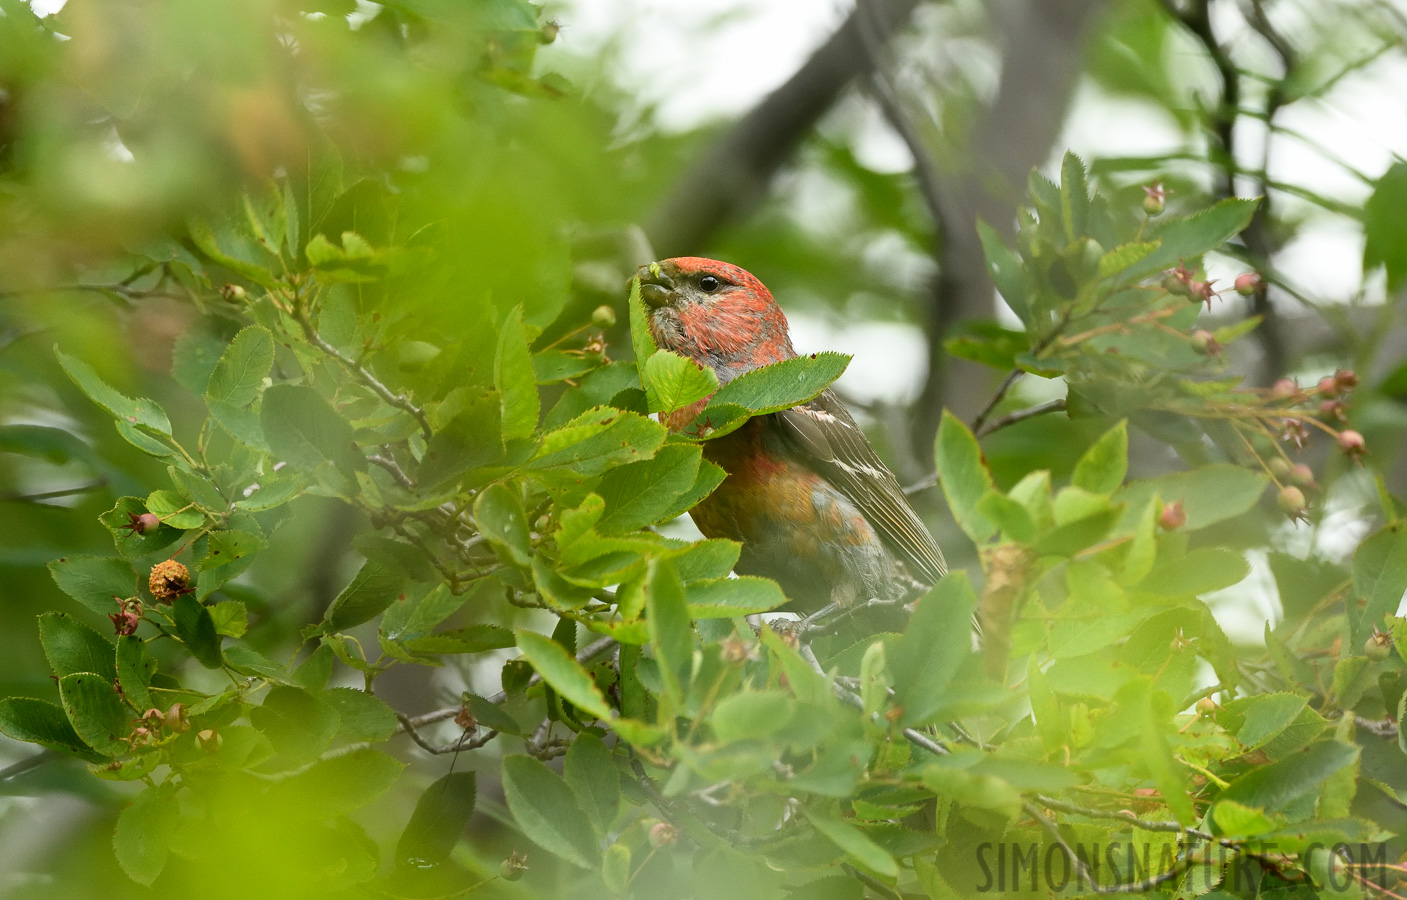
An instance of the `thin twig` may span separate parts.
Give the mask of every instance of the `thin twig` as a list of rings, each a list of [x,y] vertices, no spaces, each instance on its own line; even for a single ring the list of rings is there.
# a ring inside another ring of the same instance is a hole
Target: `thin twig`
[[[1085,862],[1069,844],[1061,833],[1057,824],[1043,813],[1035,804],[1026,801],[1022,807],[1026,813],[1036,819],[1062,850],[1076,874],[1076,886],[1083,882],[1091,892],[1101,894],[1142,893],[1182,876],[1191,861],[1186,853],[1180,855],[1173,867],[1167,871],[1140,881],[1126,884],[1102,885],[1097,883]]]
[[[981,438],[989,435],[997,431],[1022,421],[1052,412],[1065,410],[1067,405],[1066,398],[1057,398],[1038,405],[1013,412],[1002,417],[984,424],[976,433],[976,437]]]
[[[414,481],[410,479],[389,452],[385,452],[385,455],[373,454],[367,457],[368,461],[386,470],[401,487],[409,489],[415,486]]]
[[[936,755],[943,756],[950,752],[945,745],[922,733],[910,728],[904,728],[901,733],[911,743]],[[862,698],[832,680],[832,688],[837,697],[845,703],[857,709],[863,710],[864,706]],[[799,652],[812,668],[824,677],[829,679],[810,647],[805,644],[800,644]]]
[[[98,478],[87,483],[64,488],[33,492],[8,492],[0,493],[0,502],[34,502],[65,497],[88,492],[105,486],[107,482],[105,478]]]
[[[1024,370],[1014,369],[1006,376],[996,390],[993,396],[986,405],[973,420],[971,427],[975,434],[980,432],[987,419],[1012,386],[1024,374]]]
[[[395,713],[400,726],[396,733],[407,733],[415,743],[427,752],[436,755],[450,754],[482,747],[499,735],[498,731],[490,730],[471,740],[466,740],[469,735],[468,730],[464,730],[458,739],[449,744],[441,745],[431,744],[420,734],[412,720],[403,714]]]
[[[395,393],[359,362],[349,357],[322,338],[313,325],[306,310],[295,307],[294,317],[301,326],[307,341],[343,366],[385,402],[408,413],[416,419],[425,438],[429,439],[434,435],[424,410],[404,395]]]

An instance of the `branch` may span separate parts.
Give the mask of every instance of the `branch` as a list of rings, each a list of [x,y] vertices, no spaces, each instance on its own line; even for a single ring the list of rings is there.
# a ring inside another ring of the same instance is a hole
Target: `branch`
[[[1191,861],[1186,853],[1181,854],[1173,867],[1167,871],[1140,881],[1127,884],[1101,885],[1097,883],[1085,862],[1067,842],[1056,824],[1031,802],[1025,802],[1022,807],[1025,812],[1037,820],[1062,850],[1076,874],[1076,886],[1083,882],[1093,892],[1099,894],[1142,893],[1182,876]]]
[[[644,230],[657,255],[666,257],[699,251],[728,222],[735,219],[761,198],[774,173],[786,162],[801,141],[852,80],[871,71],[872,58],[861,50],[859,24],[866,3],[858,3],[851,15],[787,82],[770,94],[707,147],[649,216]],[[920,0],[876,0],[885,21],[900,29],[908,21]],[[891,36],[887,33],[878,36],[882,41]]]
[[[335,360],[356,377],[386,403],[407,412],[417,421],[424,436],[427,440],[434,436],[424,410],[404,395],[395,393],[366,368],[323,339],[314,327],[305,306],[294,301],[293,316],[301,327],[307,340],[320,351]]]
[[[945,745],[922,733],[910,728],[904,728],[901,733],[912,744],[938,756],[948,755],[949,751]],[[840,700],[854,708],[864,710],[863,699],[832,680],[833,691]],[[799,653],[817,673],[830,680],[811,649],[807,644],[800,644]]]
[[[400,713],[395,713],[400,726],[396,733],[407,733],[415,743],[427,752],[436,755],[455,753],[480,748],[498,736],[499,732],[491,730],[471,740],[466,741],[470,731],[464,730],[460,737],[450,744],[440,745],[431,744],[420,734],[410,718]]]
[[[105,486],[107,482],[105,478],[98,478],[86,483],[69,487],[35,492],[6,492],[0,493],[0,502],[34,502],[65,497],[88,492]]]
[[[1065,398],[1057,398],[1038,405],[1013,412],[983,425],[976,433],[977,438],[982,438],[1004,428],[1022,421],[1051,412],[1066,410],[1067,402]]]

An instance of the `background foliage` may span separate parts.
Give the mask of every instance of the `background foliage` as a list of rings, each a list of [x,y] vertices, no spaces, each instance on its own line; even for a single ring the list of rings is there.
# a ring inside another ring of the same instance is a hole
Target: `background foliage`
[[[0,467],[6,589],[0,670],[0,850],[6,896],[372,896],[913,897],[1113,889],[1189,896],[1395,892],[1407,829],[1402,720],[1407,552],[1400,514],[1403,372],[1398,309],[1407,268],[1407,164],[1356,172],[1344,196],[1273,170],[1270,148],[1308,145],[1327,166],[1333,152],[1283,119],[1401,52],[1402,16],[1384,4],[1316,5],[1313,29],[1293,3],[1067,3],[1057,26],[1001,22],[980,3],[922,4],[866,3],[845,23],[829,118],[778,134],[775,116],[673,135],[609,76],[609,61],[559,50],[559,23],[526,2],[70,4],[53,16],[0,0]],[[786,598],[765,578],[728,578],[738,545],[698,538],[676,519],[722,480],[699,446],[747,419],[813,397],[846,370],[847,357],[821,353],[730,383],[689,433],[669,436],[651,414],[683,407],[716,389],[705,373],[651,345],[626,277],[654,254],[687,251],[734,259],[770,284],[797,321],[903,322],[931,348],[923,384],[850,399],[926,514],[955,571],[885,632],[863,607],[757,628]],[[1154,156],[1060,154],[1042,171],[1058,126],[1032,113],[1017,144],[1000,141],[1011,91],[1060,113],[1075,78],[1163,111],[1181,142]],[[1361,277],[1349,294],[1322,296],[1292,276],[1326,219],[1362,238]],[[912,172],[880,172],[859,152],[867,103],[914,157]],[[995,93],[971,62],[1007,47]],[[748,218],[749,190],[740,163],[774,190]],[[826,80],[804,67],[784,92]],[[1265,137],[1259,161],[1245,150],[1253,126]]]

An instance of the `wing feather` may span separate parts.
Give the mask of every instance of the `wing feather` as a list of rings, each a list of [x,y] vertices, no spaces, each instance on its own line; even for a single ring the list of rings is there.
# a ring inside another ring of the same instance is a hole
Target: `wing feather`
[[[913,576],[930,584],[935,583],[946,574],[946,565],[940,549],[904,494],[896,478],[884,464],[840,400],[829,389],[812,401],[774,414],[784,427],[783,432],[807,454],[814,469],[850,499],[878,532],[883,542],[905,562]]]

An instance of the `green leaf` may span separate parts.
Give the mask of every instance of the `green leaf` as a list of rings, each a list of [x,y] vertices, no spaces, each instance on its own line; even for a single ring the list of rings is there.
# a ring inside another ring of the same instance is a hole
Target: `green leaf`
[[[1280,692],[1260,695],[1234,701],[1226,706],[1227,711],[1242,718],[1242,723],[1236,731],[1236,738],[1248,751],[1260,748],[1283,732],[1296,719],[1307,703],[1306,698],[1292,694]]]
[[[640,415],[608,407],[596,407],[579,416],[564,426],[547,434],[529,468],[537,469],[569,468],[579,474],[588,476],[597,475],[623,464],[651,458],[664,442],[666,435],[664,427]]]
[[[146,501],[146,510],[160,518],[163,525],[182,530],[186,530],[198,528],[205,523],[205,514],[198,509],[188,508],[193,505],[177,492],[169,490],[158,490],[151,492]]]
[[[883,877],[896,878],[899,873],[898,865],[892,856],[875,842],[860,828],[841,819],[809,812],[806,817],[818,831],[867,870]]]
[[[218,669],[224,665],[220,647],[221,640],[209,610],[193,595],[188,593],[177,596],[173,603],[172,612],[177,636],[186,644],[189,651],[205,668]]]
[[[476,776],[474,772],[451,772],[431,783],[420,796],[415,809],[397,844],[395,855],[396,863],[413,868],[422,868],[444,862],[455,845],[463,835],[474,810],[476,799]]]
[[[336,687],[325,690],[320,697],[338,712],[339,728],[336,736],[339,741],[350,743],[387,741],[396,733],[398,724],[395,714],[382,699],[363,690],[349,687]]]
[[[1222,800],[1230,800],[1268,812],[1277,812],[1301,797],[1318,791],[1320,785],[1334,773],[1358,760],[1359,748],[1330,740],[1313,744],[1304,750],[1273,763],[1253,769],[1231,783],[1220,795]]]
[[[752,740],[763,740],[776,734],[790,725],[799,710],[796,700],[786,693],[776,690],[746,690],[726,696],[715,705],[709,723],[717,739],[723,743]]]
[[[515,646],[513,632],[503,626],[487,624],[480,624],[458,629],[405,640],[403,644],[407,650],[418,653],[438,654],[476,653]]]
[[[667,560],[652,560],[649,564],[646,587],[647,627],[651,645],[662,676],[667,694],[676,705],[682,704],[685,689],[689,682],[692,667],[693,637],[685,593],[672,564]]]
[[[621,798],[619,776],[612,753],[596,735],[587,732],[577,735],[568,751],[564,763],[564,776],[599,834],[605,834],[616,816]]]
[[[1169,559],[1160,558],[1138,587],[1161,596],[1203,594],[1239,583],[1250,573],[1250,565],[1240,552],[1222,547],[1200,547],[1179,558]]]
[[[1088,186],[1083,162],[1075,153],[1067,151],[1062,161],[1061,176],[1061,189],[1062,217],[1064,221],[1066,238],[1073,241],[1085,234],[1088,227],[1088,216],[1090,203]]]
[[[40,616],[38,621],[41,643],[52,672],[58,678],[78,672],[86,672],[100,675],[110,683],[116,679],[115,649],[113,644],[90,627],[63,613],[49,612]]]
[[[703,399],[718,390],[719,385],[717,377],[713,370],[687,358],[666,350],[660,350],[651,355],[644,366],[642,379],[646,393],[649,412],[671,412]]]
[[[117,818],[113,838],[113,848],[119,864],[128,877],[140,884],[150,887],[164,869],[180,819],[175,782],[147,787]]]
[[[66,374],[89,398],[119,420],[161,435],[170,436],[171,426],[165,413],[157,403],[145,398],[128,398],[109,385],[84,361],[64,354],[55,346],[55,353]]]
[[[936,465],[942,489],[950,510],[966,534],[977,544],[982,544],[994,533],[995,527],[977,511],[977,506],[987,493],[996,489],[983,461],[980,447],[973,433],[960,421],[945,410],[941,420],[935,446]]]
[[[125,754],[131,749],[123,740],[131,731],[129,720],[131,712],[114,691],[112,679],[92,673],[76,673],[59,678],[60,694],[64,710],[75,731],[87,745],[104,755],[113,757]]]
[[[353,428],[317,391],[307,386],[282,383],[271,387],[265,392],[261,407],[260,422],[265,438],[275,456],[297,467],[313,468],[326,459],[332,461],[346,474],[365,468],[366,460],[356,444]]]
[[[1132,531],[1151,498],[1156,494],[1167,504],[1182,500],[1187,519],[1182,531],[1194,531],[1243,514],[1253,507],[1268,483],[1268,476],[1226,463],[1219,463],[1190,470],[1128,483],[1114,495],[1113,502],[1125,504],[1125,513],[1118,527],[1120,532]]]
[[[606,473],[596,491],[605,500],[606,510],[596,527],[601,534],[621,534],[671,518],[678,499],[695,485],[702,458],[702,450],[695,445],[673,444],[662,447],[652,458],[616,468]]]
[[[903,635],[888,652],[888,668],[894,683],[894,703],[903,710],[902,722],[906,727],[928,724],[928,719],[948,701],[947,689],[956,673],[970,654],[973,615],[978,599],[964,571],[949,574],[918,601]]]
[[[471,596],[482,601],[487,601],[486,593],[492,583],[489,579],[480,582],[468,592],[456,595],[442,584],[423,594],[407,599],[404,595],[385,611],[380,624],[380,635],[392,640],[402,640],[426,636],[443,621],[467,603]]]
[[[1107,278],[1120,273],[1143,260],[1158,248],[1160,242],[1138,242],[1122,244],[1104,254],[1099,263],[1099,278]]]
[[[1363,209],[1364,241],[1363,267],[1365,274],[1380,264],[1386,268],[1388,293],[1393,295],[1407,278],[1407,225],[1401,211],[1407,208],[1407,162],[1398,161],[1388,168],[1377,182]]]
[[[406,765],[378,749],[361,748],[353,751],[319,760],[308,768],[285,780],[283,786],[288,796],[303,808],[317,810],[321,816],[336,816],[362,808],[389,790],[404,769]]]
[[[628,301],[629,320],[632,344],[637,368],[642,374],[650,358],[657,350],[648,326],[649,316],[640,297],[640,282],[638,277],[631,277]]]
[[[1259,200],[1228,198],[1187,218],[1171,218],[1164,221],[1154,236],[1159,242],[1159,247],[1127,271],[1129,280],[1137,280],[1173,267],[1220,247],[1247,227],[1255,213]]]
[[[258,396],[265,380],[271,371],[275,356],[275,347],[271,332],[262,326],[254,325],[245,328],[238,333],[216,363],[205,392],[207,402],[211,404],[226,404],[237,407],[249,406]]]
[[[850,356],[828,351],[783,360],[745,372],[724,385],[715,393],[710,405],[734,404],[751,410],[754,415],[776,412],[814,399],[844,372],[850,361]]]
[[[977,228],[986,260],[988,272],[1002,297],[1023,323],[1030,325],[1030,291],[1026,284],[1024,267],[1021,258],[1007,246],[995,229],[979,218]]]
[[[126,635],[118,638],[115,660],[116,679],[128,701],[138,710],[145,710],[154,707],[148,688],[157,669],[157,661],[148,653],[146,643],[134,635]]]
[[[206,551],[198,563],[201,572],[235,563],[267,547],[269,542],[261,535],[239,530],[217,530],[209,533]]]
[[[771,611],[785,604],[788,600],[774,580],[756,576],[740,576],[735,578],[724,577],[701,579],[689,583],[686,588],[689,616],[696,618],[731,618]]]
[[[276,685],[266,694],[263,704],[251,710],[249,716],[251,724],[268,738],[280,756],[280,768],[291,769],[313,761],[329,746],[339,727],[339,717],[335,707],[305,690],[290,686]]]
[[[1077,464],[1072,477],[1072,484],[1092,493],[1111,494],[1122,485],[1127,470],[1128,450],[1127,420],[1121,420],[1093,444],[1082,456]]]
[[[474,505],[474,517],[481,533],[505,562],[527,568],[532,562],[532,550],[530,532],[519,493],[504,483],[497,483],[485,488],[476,499]]]
[[[116,601],[137,596],[136,577],[131,565],[122,559],[77,556],[60,558],[47,563],[51,576],[61,590],[87,608],[104,615],[118,611]]]
[[[517,645],[546,683],[581,710],[599,719],[609,720],[615,716],[592,678],[562,645],[535,632],[520,630],[515,632]]]
[[[327,633],[343,631],[375,618],[396,601],[404,589],[406,577],[403,573],[373,560],[367,560],[354,578],[337,596],[327,610],[320,628]]]
[[[91,760],[104,758],[94,754],[75,731],[64,710],[60,707],[43,700],[19,697],[7,697],[0,700],[0,733],[14,740],[37,744],[49,749],[72,753]]]
[[[1348,604],[1348,617],[1350,630],[1348,646],[1355,648],[1362,647],[1375,625],[1382,622],[1383,616],[1394,615],[1407,588],[1407,528],[1399,523],[1385,528],[1362,542],[1355,552],[1352,560],[1353,596],[1364,601],[1361,607],[1353,603]]]
[[[594,867],[600,855],[596,837],[590,821],[569,785],[537,759],[521,755],[508,755],[502,759],[502,781],[507,804],[517,825],[524,835],[547,851],[581,868],[589,869]]]
[[[502,409],[502,435],[507,440],[529,438],[536,429],[540,412],[540,403],[528,338],[524,324],[522,306],[516,306],[509,312],[500,329],[497,353],[494,368],[494,383],[501,397]]]

